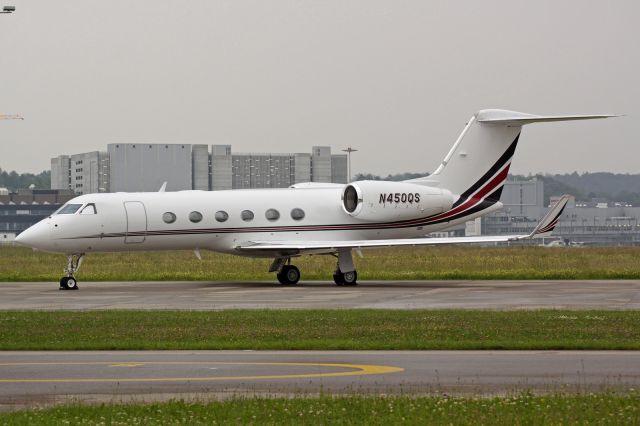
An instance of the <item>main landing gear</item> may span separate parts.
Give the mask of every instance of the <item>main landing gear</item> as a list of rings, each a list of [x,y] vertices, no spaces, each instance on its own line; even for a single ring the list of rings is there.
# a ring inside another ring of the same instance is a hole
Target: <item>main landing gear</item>
[[[357,272],[355,269],[350,248],[337,251],[335,255],[337,262],[336,270],[333,275],[333,279],[336,285],[341,286],[353,286],[357,285]],[[275,258],[269,269],[269,272],[275,272],[279,283],[285,285],[296,285],[300,279],[300,271],[296,266],[292,265],[290,257]]]
[[[356,270],[342,273],[338,268],[333,275],[333,279],[336,285],[341,286],[345,285],[346,286],[353,286],[357,285],[357,274]]]
[[[333,275],[333,278],[336,285],[341,286],[353,286],[357,285],[357,272],[355,269],[352,257],[351,249],[347,249],[345,250],[339,250],[337,256],[337,263],[336,270]]]
[[[290,258],[275,258],[268,272],[277,272],[276,276],[280,284],[287,285],[295,285],[299,282],[300,278],[300,273],[299,269],[295,266],[290,264]]]
[[[74,275],[80,268],[82,261],[84,257],[84,253],[81,254],[67,255],[68,264],[64,271],[65,276],[61,278],[59,290],[78,290],[78,285],[77,281],[74,276]]]
[[[284,265],[281,271],[277,274],[277,278],[280,284],[287,285],[293,285],[297,284],[300,278],[300,271],[296,266],[292,265]]]

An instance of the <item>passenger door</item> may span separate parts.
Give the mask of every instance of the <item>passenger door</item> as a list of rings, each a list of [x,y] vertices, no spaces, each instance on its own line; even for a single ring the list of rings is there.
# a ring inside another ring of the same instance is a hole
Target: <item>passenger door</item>
[[[127,225],[127,229],[125,237],[125,243],[141,243],[145,241],[147,229],[147,219],[145,206],[142,202],[136,201],[126,201],[124,205],[126,213]]]

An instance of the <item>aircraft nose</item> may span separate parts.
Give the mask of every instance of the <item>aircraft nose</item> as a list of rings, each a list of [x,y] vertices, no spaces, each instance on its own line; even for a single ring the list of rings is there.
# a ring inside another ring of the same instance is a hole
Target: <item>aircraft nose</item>
[[[28,247],[37,248],[48,240],[48,235],[47,228],[46,224],[39,223],[30,227],[26,230],[21,233],[16,237],[14,241],[18,244],[23,245]]]

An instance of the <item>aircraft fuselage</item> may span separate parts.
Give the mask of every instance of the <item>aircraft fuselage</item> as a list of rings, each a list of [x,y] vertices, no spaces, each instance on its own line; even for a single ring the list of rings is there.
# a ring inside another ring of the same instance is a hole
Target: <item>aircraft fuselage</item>
[[[76,253],[158,250],[201,249],[260,257],[259,253],[238,253],[237,246],[248,241],[340,241],[358,239],[378,239],[418,237],[485,214],[487,210],[456,220],[433,224],[421,224],[421,219],[434,216],[434,211],[427,208],[415,211],[415,221],[366,221],[350,215],[344,210],[341,196],[344,186],[338,185],[330,188],[296,188],[247,190],[88,194],[73,198],[67,205],[80,205],[72,214],[55,214],[43,220],[22,234],[22,241],[41,250],[71,254]],[[411,208],[410,203],[381,203],[380,209],[395,210]],[[96,207],[88,213],[84,210],[90,203]],[[424,196],[423,206],[428,208],[428,198]],[[299,217],[302,211],[303,217],[294,219],[294,208]],[[253,213],[253,218],[248,220],[246,211]],[[166,222],[172,215],[176,218],[172,223]]]

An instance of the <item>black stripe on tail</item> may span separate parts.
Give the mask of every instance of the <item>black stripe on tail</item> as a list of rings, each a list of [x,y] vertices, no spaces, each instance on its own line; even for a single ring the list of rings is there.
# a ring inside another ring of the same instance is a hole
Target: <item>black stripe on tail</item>
[[[465,201],[480,188],[504,166],[513,156],[519,139],[520,133],[519,133],[507,149],[491,168],[473,185],[461,195],[458,200],[454,203],[452,207],[456,207]],[[499,201],[502,189],[502,184],[498,191],[490,195],[492,197],[498,197],[492,199],[495,201]]]

